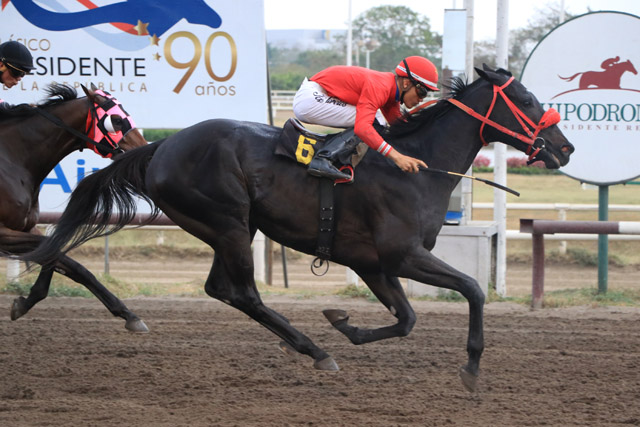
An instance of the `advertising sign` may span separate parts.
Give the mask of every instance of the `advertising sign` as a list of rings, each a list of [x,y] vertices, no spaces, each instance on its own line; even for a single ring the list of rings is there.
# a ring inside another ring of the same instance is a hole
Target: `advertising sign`
[[[35,70],[11,90],[2,86],[0,97],[10,103],[36,103],[45,97],[44,88],[51,82],[64,83],[77,88],[94,84],[99,88],[109,92],[119,100],[140,128],[183,128],[211,118],[228,118],[262,122],[267,122],[267,96],[266,45],[263,0],[243,0],[241,8],[236,1],[188,0],[3,0],[0,15],[1,23],[0,42],[15,40],[24,44],[33,54]],[[60,211],[76,183],[88,172],[106,166],[110,162],[87,150],[70,155],[43,182],[40,200],[41,211]]]
[[[628,182],[640,175],[640,78],[636,66],[640,66],[640,20],[637,16],[616,12],[596,12],[577,17],[564,23],[549,33],[537,46],[528,59],[521,76],[522,83],[535,94],[546,109],[555,108],[561,115],[560,128],[576,149],[571,161],[560,171],[578,180],[598,185],[605,185]]]

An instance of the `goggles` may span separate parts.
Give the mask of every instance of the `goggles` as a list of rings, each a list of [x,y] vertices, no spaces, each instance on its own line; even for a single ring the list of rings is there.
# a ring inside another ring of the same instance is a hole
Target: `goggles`
[[[419,83],[414,83],[415,89],[416,87],[416,92],[419,98],[421,98],[421,99],[426,97],[428,93],[428,89],[423,86]]]
[[[26,72],[7,62],[2,61],[6,66],[7,64],[7,69],[13,77],[17,78],[21,78],[25,76]]]

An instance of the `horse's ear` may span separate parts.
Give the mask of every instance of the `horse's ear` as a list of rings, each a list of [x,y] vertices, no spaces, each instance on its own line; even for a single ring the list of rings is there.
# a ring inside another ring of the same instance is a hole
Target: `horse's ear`
[[[491,81],[491,78],[488,76],[491,74],[495,74],[495,70],[489,66],[485,63],[482,64],[482,69],[478,68],[479,67],[474,67],[476,71],[480,77],[486,80]]]
[[[505,74],[509,75],[511,74],[501,69],[493,70],[485,64],[483,64],[484,71],[476,67],[475,69],[478,74],[482,78],[495,85],[502,85],[505,81],[505,77],[504,79]]]
[[[96,92],[95,91],[99,89],[94,85],[96,84],[91,83],[91,87],[92,91]]]
[[[489,80],[489,78],[487,74],[484,70],[477,67],[474,67],[476,72],[477,72],[480,77],[486,80]],[[485,65],[486,67],[486,64],[482,64]]]
[[[81,88],[82,88],[85,94],[89,99],[93,101],[95,95],[93,90],[88,89],[87,87],[81,84]],[[93,84],[92,85],[93,87]]]

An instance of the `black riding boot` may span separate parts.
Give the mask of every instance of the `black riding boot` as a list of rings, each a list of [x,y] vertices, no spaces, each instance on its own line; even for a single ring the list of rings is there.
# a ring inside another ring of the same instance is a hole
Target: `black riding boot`
[[[314,176],[329,178],[333,180],[343,179],[347,180],[351,179],[351,176],[342,172],[334,166],[333,162],[342,162],[352,154],[359,143],[360,139],[354,135],[352,131],[337,136],[326,145],[318,151],[308,166],[308,173]]]

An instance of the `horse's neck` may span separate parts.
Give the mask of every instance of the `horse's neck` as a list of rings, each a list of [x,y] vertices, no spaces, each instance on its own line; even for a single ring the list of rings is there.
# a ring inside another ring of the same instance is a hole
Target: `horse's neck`
[[[16,161],[21,163],[32,175],[39,185],[61,160],[71,153],[79,148],[74,136],[41,116],[37,115],[29,119],[30,122],[21,123],[20,126],[30,126],[31,128],[19,133],[23,136],[20,141],[14,141],[22,145],[21,153],[17,156]],[[81,100],[73,100],[47,111],[59,118],[70,127],[83,132],[84,130],[86,113],[79,112],[77,103]]]
[[[440,120],[440,122],[435,126],[439,126],[438,133],[439,137],[427,142],[431,144],[431,158],[428,162],[431,166],[435,168],[448,170],[452,172],[465,173],[470,167],[482,146],[479,135],[481,122],[473,118],[460,110],[452,110],[452,111]]]

